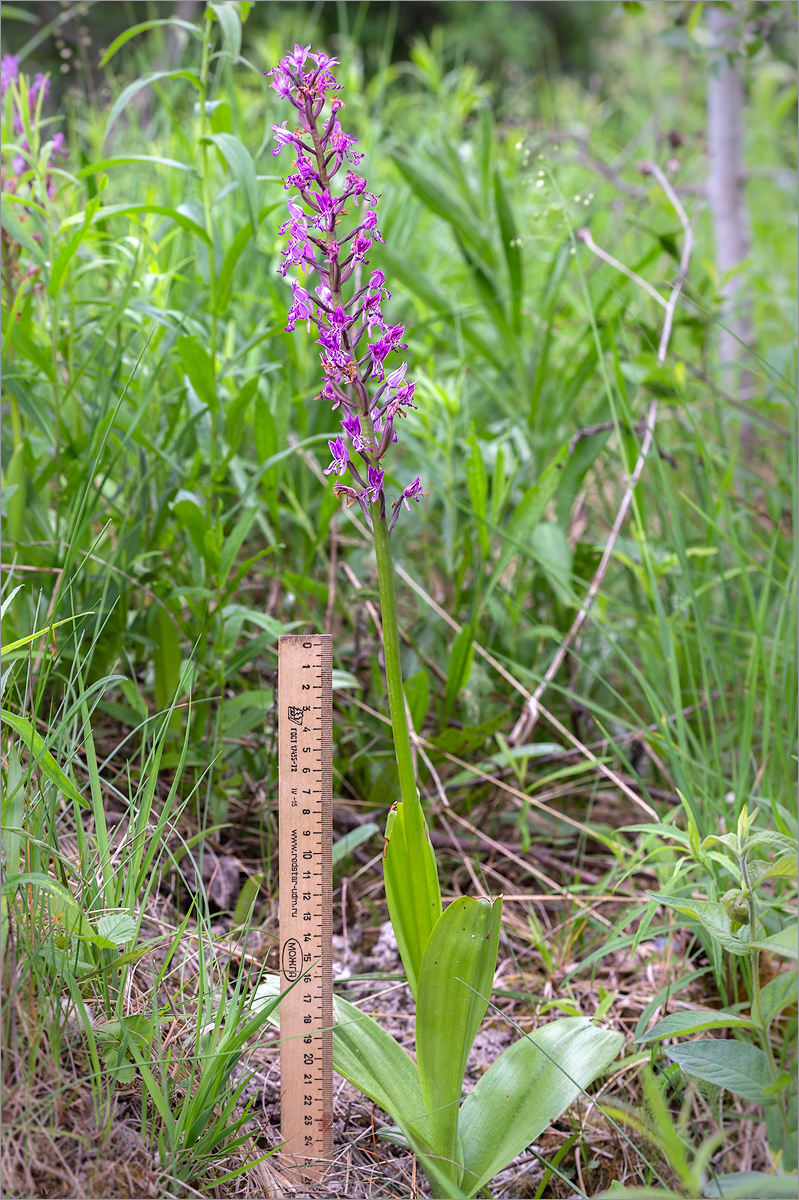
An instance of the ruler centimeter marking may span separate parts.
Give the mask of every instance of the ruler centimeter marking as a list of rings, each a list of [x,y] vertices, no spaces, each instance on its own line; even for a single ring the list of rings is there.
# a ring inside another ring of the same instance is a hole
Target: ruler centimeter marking
[[[288,635],[279,637],[278,673],[280,942],[281,990],[299,979],[280,1005],[281,1065],[281,1131],[284,1155],[305,1180],[321,1179],[332,1153],[333,1131],[332,1033],[333,1017],[332,957],[332,638],[328,635]]]

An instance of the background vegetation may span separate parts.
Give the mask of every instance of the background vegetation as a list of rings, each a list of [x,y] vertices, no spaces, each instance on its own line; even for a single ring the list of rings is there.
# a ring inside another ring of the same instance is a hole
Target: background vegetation
[[[576,1108],[493,1194],[594,1195],[616,1180],[700,1196],[726,1171],[793,1168],[777,1109],[796,1125],[790,1084],[764,1104],[691,1074],[652,1043],[632,1042],[668,1004],[749,1012],[753,979],[746,960],[713,941],[691,901],[720,899],[740,884],[740,866],[702,839],[734,830],[745,804],[772,835],[796,837],[796,68],[791,6],[747,5],[746,191],[753,250],[739,273],[753,313],[754,340],[733,369],[718,366],[721,290],[706,202],[705,89],[715,62],[700,5],[217,5],[205,53],[200,6],[94,4],[4,6],[4,53],[22,53],[22,73],[51,68],[53,91],[28,129],[25,167],[13,166],[11,91],[4,96],[3,213],[3,1019],[7,1196],[268,1194],[270,1164],[251,1165],[276,1142],[262,1013],[253,1002],[260,969],[275,970],[276,915],[274,692],[277,636],[296,629],[333,632],[335,664],[336,913],[343,957],[371,952],[383,921],[378,831],[397,790],[386,713],[371,545],[353,510],[341,510],[321,470],[337,418],[320,402],[313,338],[283,332],[291,288],[277,274],[285,196],[269,128],[286,117],[262,77],[293,42],[323,44],[341,58],[347,124],[359,137],[386,241],[370,260],[387,274],[393,320],[405,323],[419,409],[402,427],[403,479],[420,473],[429,497],[394,533],[409,704],[419,741],[419,773],[449,893],[509,893],[496,999],[517,1022],[599,1009],[632,1039],[602,1091],[611,1113]],[[660,400],[655,441],[586,624],[548,688],[537,724],[512,737],[525,698],[542,678],[587,595],[637,457],[651,400]],[[581,229],[666,298],[676,277],[684,236],[672,203],[639,160],[659,163],[688,209],[695,245],[664,366],[656,362],[663,310],[639,283],[602,261],[576,236]],[[371,1161],[342,1115],[347,1194],[407,1195],[410,1158],[378,1141]],[[795,910],[790,876],[765,884],[762,937],[779,933]],[[794,1076],[795,1011],[789,989],[771,1031],[781,1071]],[[761,954],[763,985],[786,965],[779,953]],[[60,130],[69,157],[51,159],[48,141]],[[656,891],[682,902],[682,913],[648,898]]]

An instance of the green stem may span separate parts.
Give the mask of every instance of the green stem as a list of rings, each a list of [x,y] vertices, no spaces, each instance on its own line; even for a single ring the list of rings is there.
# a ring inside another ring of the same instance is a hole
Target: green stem
[[[393,563],[387,520],[378,513],[373,518],[373,532],[381,607],[386,676],[391,723],[399,777],[401,800],[407,802],[407,814],[412,824],[420,830],[424,829],[424,817],[417,790],[405,702],[401,665]],[[324,164],[324,155],[318,130],[313,122],[310,132],[320,171],[320,178],[324,188],[330,191],[330,182]],[[368,406],[359,405],[360,417],[363,431],[370,444],[378,447]],[[340,289],[330,289],[334,307],[342,302]],[[379,468],[379,461],[375,452],[368,455],[371,465]],[[330,240],[333,233],[326,233],[326,239]]]
[[[205,225],[209,240],[208,256],[209,266],[209,281],[211,316],[211,330],[210,353],[212,369],[216,370],[217,328],[216,299],[216,272],[211,204],[208,155],[209,147],[203,140],[206,134],[206,125],[207,119],[206,106],[208,91],[209,55],[212,23],[210,17],[206,17],[203,38],[203,46],[200,76],[201,83],[200,100],[200,137],[202,193]],[[214,478],[216,466],[217,416],[212,410],[210,414],[211,428],[209,463],[211,482],[209,505],[209,524],[213,519]]]
[[[750,963],[752,978],[752,998],[751,1013],[759,1034],[761,1045],[766,1055],[773,1084],[779,1077],[779,1071],[773,1053],[768,1029],[763,1021],[763,1017],[759,971],[759,949],[750,949]],[[750,940],[754,941],[757,936],[756,925],[757,916],[754,893],[749,880],[747,856],[743,854],[739,859],[742,885],[746,890],[746,897],[749,914],[749,922]],[[779,1096],[776,1098],[786,1143],[789,1137],[787,1117],[784,1104]]]
[[[401,797],[411,808],[421,810],[418,798],[405,702],[401,665],[393,563],[389,531],[385,520],[376,515],[374,522],[374,541],[382,615],[385,664],[389,706],[398,769]]]

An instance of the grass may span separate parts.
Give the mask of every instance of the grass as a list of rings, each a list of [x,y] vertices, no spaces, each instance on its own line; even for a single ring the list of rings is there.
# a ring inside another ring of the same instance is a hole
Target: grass
[[[395,534],[405,679],[419,744],[419,776],[450,896],[480,888],[511,894],[497,995],[513,1020],[544,1019],[551,1003],[586,1013],[615,993],[606,1016],[626,1030],[675,996],[711,1007],[747,1004],[745,970],[646,897],[667,888],[721,895],[730,883],[719,861],[695,850],[703,837],[732,827],[746,802],[773,831],[796,834],[795,464],[795,234],[792,195],[767,179],[749,183],[755,249],[744,271],[757,313],[752,395],[742,409],[714,362],[719,310],[710,225],[700,200],[703,66],[656,41],[661,9],[644,19],[625,16],[598,97],[563,78],[518,89],[495,107],[476,71],[431,42],[364,79],[355,46],[340,38],[348,121],[359,135],[386,242],[370,263],[388,275],[393,320],[405,322],[420,408],[403,427],[403,473],[420,474],[430,498]],[[277,273],[284,192],[268,145],[278,108],[260,78],[292,40],[313,40],[312,16],[303,9],[245,45],[245,63],[186,44],[181,65],[197,77],[153,80],[108,129],[109,109],[71,97],[41,137],[63,126],[70,150],[51,199],[39,183],[23,226],[44,236],[17,251],[20,268],[4,288],[4,481],[3,498],[3,1021],[6,1195],[267,1195],[285,1185],[267,1154],[276,1144],[266,1047],[253,997],[264,969],[273,971],[276,924],[274,697],[277,635],[296,629],[331,630],[337,674],[334,739],[337,837],[383,818],[398,785],[388,738],[372,553],[356,517],[338,506],[321,474],[321,451],[336,421],[320,403],[313,339],[283,333],[289,293]],[[681,1146],[721,1133],[710,1169],[768,1168],[764,1139],[750,1139],[752,1106],[692,1083],[662,1056],[630,1049],[601,1091],[608,1108],[645,1107],[653,1124],[631,1132],[636,1152],[598,1109],[575,1111],[536,1147],[553,1171],[545,1182],[536,1159],[522,1163],[494,1194],[595,1194],[617,1177],[652,1187],[653,1169],[688,1196],[691,1170],[653,1157],[652,1132],[676,1120]],[[634,170],[638,158],[667,159],[666,127],[684,136],[678,173],[697,239],[665,366],[656,365],[661,309],[638,286],[591,255],[574,237],[580,227],[663,294],[674,281],[682,231],[662,192]],[[521,748],[507,742],[527,692],[543,677],[591,582],[641,442],[640,420],[652,398],[661,400],[655,443],[586,626],[542,700],[562,731],[543,718]],[[764,49],[754,63],[748,120],[753,165],[794,167],[792,90],[783,65]],[[385,916],[376,837],[343,854],[335,881],[339,936],[367,958]],[[412,1182],[409,1157],[373,1137],[354,1096],[354,1118],[338,1132],[351,1194],[397,1195]],[[115,98],[164,58],[163,29],[129,40],[101,71]],[[619,191],[569,139],[586,128],[592,156],[641,194]],[[247,150],[234,164],[202,136],[228,133]],[[759,432],[753,460],[740,454],[741,416]],[[795,1018],[779,1027],[794,1071]],[[653,1056],[660,1083],[643,1082],[642,1068]]]

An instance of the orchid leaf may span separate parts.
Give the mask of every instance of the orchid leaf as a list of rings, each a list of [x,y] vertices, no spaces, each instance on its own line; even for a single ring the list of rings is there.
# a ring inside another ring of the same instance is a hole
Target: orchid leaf
[[[423,954],[431,933],[442,912],[439,884],[434,854],[419,800],[413,809],[404,800],[393,807],[387,818],[383,856],[384,880],[389,912],[411,991],[416,997]]]
[[[610,1064],[617,1055],[624,1041],[622,1033],[595,1028],[588,1018],[560,1018],[516,1042],[498,1058],[479,1080],[461,1108],[459,1130],[464,1150],[463,1188],[472,1197],[496,1174],[510,1163],[567,1109],[588,1084]]]
[[[461,1090],[468,1057],[488,1003],[496,962],[502,907],[501,901],[460,897],[448,906],[432,931],[422,959],[417,998],[417,1058],[422,1092],[433,1133],[433,1146],[443,1160],[442,1166],[452,1174],[451,1164],[459,1161],[457,1138]]]

